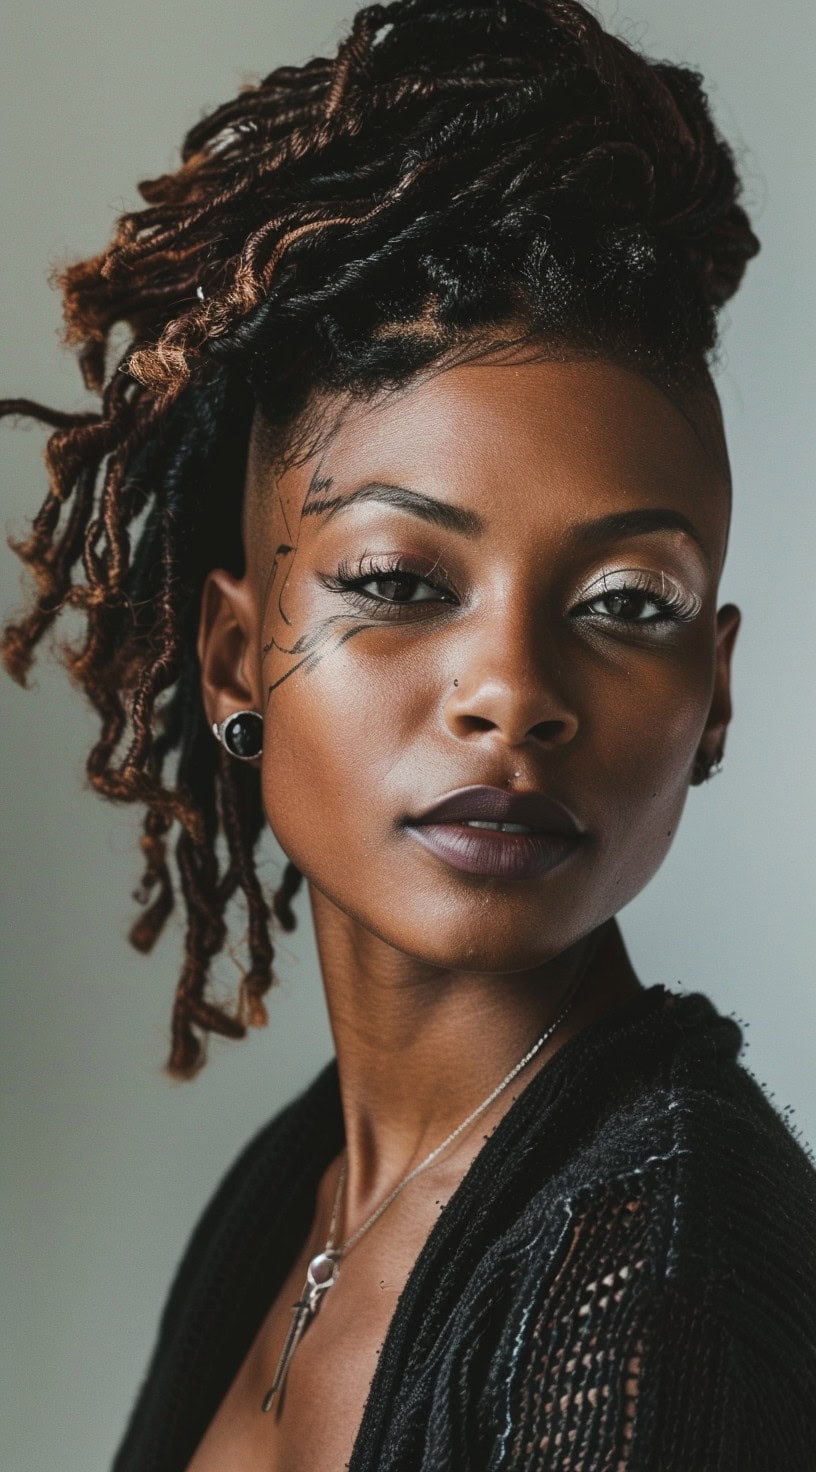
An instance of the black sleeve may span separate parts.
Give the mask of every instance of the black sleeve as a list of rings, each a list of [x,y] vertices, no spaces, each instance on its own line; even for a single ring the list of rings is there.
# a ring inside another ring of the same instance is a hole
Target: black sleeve
[[[701,1274],[698,1291],[667,1277],[639,1250],[648,1238],[635,1219],[648,1217],[647,1203],[636,1199],[616,1208],[590,1206],[570,1223],[569,1243],[556,1279],[537,1300],[535,1274],[526,1275],[511,1353],[508,1357],[490,1467],[515,1472],[816,1472],[816,1405],[806,1406],[795,1388],[796,1380],[773,1366],[772,1358],[736,1335],[719,1313],[716,1285]],[[597,1233],[602,1233],[606,1250],[599,1268]],[[624,1227],[620,1213],[632,1213]]]

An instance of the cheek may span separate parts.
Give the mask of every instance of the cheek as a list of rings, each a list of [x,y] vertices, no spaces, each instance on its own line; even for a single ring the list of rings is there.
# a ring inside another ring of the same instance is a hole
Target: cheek
[[[625,685],[597,691],[593,714],[593,754],[585,775],[593,789],[587,800],[606,816],[599,828],[599,857],[608,877],[610,910],[627,903],[644,888],[664,859],[674,839],[688,795],[690,772],[705,724],[711,698],[713,663],[702,649],[682,660],[656,662],[648,677],[634,680],[628,693]]]
[[[371,642],[377,631],[366,630],[368,659],[355,658],[354,635],[328,641],[314,664],[296,669],[271,695],[265,720],[263,771],[264,806],[268,822],[287,855],[310,877],[346,869],[352,855],[361,857],[371,837],[397,816],[389,799],[389,780],[409,754],[411,728],[424,704],[423,695],[403,669],[401,679],[394,676],[393,662],[386,678],[383,663],[371,658]]]

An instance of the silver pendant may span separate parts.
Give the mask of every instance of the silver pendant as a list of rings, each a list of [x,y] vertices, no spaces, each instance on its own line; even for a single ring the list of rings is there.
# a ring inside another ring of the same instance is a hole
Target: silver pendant
[[[339,1275],[339,1255],[336,1251],[329,1250],[317,1254],[308,1265],[306,1282],[301,1297],[293,1307],[293,1319],[275,1373],[273,1382],[262,1403],[262,1409],[265,1413],[272,1408],[277,1393],[283,1386],[291,1359],[299,1341],[318,1309],[323,1295],[336,1282]]]

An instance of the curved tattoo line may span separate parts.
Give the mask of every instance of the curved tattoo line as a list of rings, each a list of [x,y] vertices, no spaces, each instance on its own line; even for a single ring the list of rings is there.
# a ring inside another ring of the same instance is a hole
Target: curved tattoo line
[[[279,490],[278,492],[278,499],[287,537],[291,540],[292,535],[289,526],[284,502]]]
[[[277,680],[268,686],[266,705],[267,709],[273,692],[292,675],[300,670],[308,672],[319,664],[324,657],[323,653],[313,652],[306,656]],[[339,648],[349,639],[365,629],[376,625],[370,623],[364,623],[345,632],[336,643],[332,652]]]
[[[300,527],[310,495],[320,490],[329,488],[333,482],[331,477],[319,479],[319,465],[314,471],[301,508],[297,538],[293,542],[284,500],[279,491],[277,498],[286,533],[290,541],[279,544],[275,552],[271,568],[264,588],[263,601],[265,606],[271,596],[282,554],[287,555],[293,553],[278,592],[277,609],[282,621],[291,628],[291,621],[282,606],[282,600],[299,546]],[[283,650],[284,646],[276,645],[274,639],[261,651],[265,655],[273,646]]]
[[[278,499],[287,535],[290,539],[290,545],[281,544],[276,555],[275,570],[276,570],[278,553],[283,547],[288,552],[292,552],[296,555],[299,544],[299,533],[296,542],[291,543],[291,533],[289,527],[284,502],[279,492]],[[290,562],[280,588],[278,596],[278,612],[285,623],[290,627],[291,623],[282,607],[282,598],[294,560],[294,555]]]
[[[265,606],[271,594],[272,587],[278,568],[281,554],[287,554],[295,549],[291,544],[284,543],[280,543],[276,549],[273,558],[272,565],[265,584],[263,595],[263,605]],[[285,622],[290,623],[280,606],[280,599],[279,601],[279,610]]]
[[[349,609],[329,615],[322,619],[318,625],[309,632],[300,635],[291,647],[281,646],[274,637],[262,647],[262,656],[266,656],[273,648],[282,653],[294,655],[313,652],[318,641],[327,639],[330,635],[333,625],[339,622],[346,622],[350,619],[365,619],[364,615],[355,613]],[[381,626],[380,620],[366,619],[357,627],[370,627]]]

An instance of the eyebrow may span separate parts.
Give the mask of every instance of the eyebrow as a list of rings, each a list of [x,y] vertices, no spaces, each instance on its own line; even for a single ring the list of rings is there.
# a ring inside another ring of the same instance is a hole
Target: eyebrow
[[[480,514],[409,488],[384,482],[368,482],[347,495],[307,499],[302,515],[318,515],[327,512],[326,521],[358,502],[374,500],[395,506],[434,524],[472,539],[481,537],[487,529],[487,524]],[[593,546],[607,540],[619,540],[663,530],[683,531],[696,542],[707,563],[709,558],[701,536],[692,521],[681,512],[669,508],[655,507],[609,513],[589,521],[574,524],[570,529],[572,540],[580,546]]]
[[[487,529],[485,521],[478,513],[403,486],[380,482],[369,482],[345,496],[308,498],[303,509],[303,516],[327,513],[325,522],[357,502],[374,500],[395,506],[443,528],[474,539],[482,535]]]
[[[708,563],[708,554],[700,534],[691,520],[682,513],[668,508],[637,508],[630,511],[610,513],[588,522],[574,525],[571,529],[573,540],[580,545],[592,545],[608,539],[620,539],[642,535],[661,530],[678,530],[686,533],[696,542]]]

